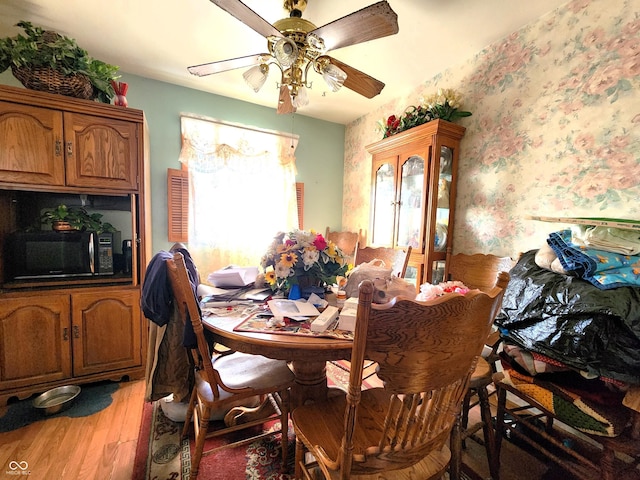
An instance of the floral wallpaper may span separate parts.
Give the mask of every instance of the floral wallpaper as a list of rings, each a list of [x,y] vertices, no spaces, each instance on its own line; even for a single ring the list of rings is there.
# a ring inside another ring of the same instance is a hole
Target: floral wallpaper
[[[456,121],[467,128],[461,145],[453,245],[454,252],[481,253],[516,256],[520,253],[541,246],[549,234],[565,225],[528,220],[527,215],[616,217],[640,220],[640,13],[640,0],[572,0],[466,60],[419,85],[408,97],[400,98],[346,126],[343,230],[369,229],[371,158],[364,147],[382,138],[376,127],[378,121],[418,103],[420,96],[430,95],[439,88],[453,88],[463,95],[463,109],[473,112],[472,116]]]

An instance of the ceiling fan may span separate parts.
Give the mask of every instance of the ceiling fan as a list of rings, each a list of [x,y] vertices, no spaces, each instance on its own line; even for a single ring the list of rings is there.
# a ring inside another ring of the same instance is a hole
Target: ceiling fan
[[[242,76],[257,93],[266,81],[270,66],[275,65],[280,71],[278,113],[291,113],[308,104],[307,89],[312,87],[307,77],[311,67],[322,76],[327,84],[334,92],[344,86],[368,98],[378,95],[384,87],[384,83],[326,54],[329,51],[395,34],[399,31],[396,14],[385,0],[378,2],[320,27],[301,17],[308,0],[284,0],[284,8],[291,13],[289,17],[276,21],[273,26],[239,0],[209,0],[266,38],[268,42],[268,52],[187,67],[192,75],[204,76],[240,68],[250,67]]]

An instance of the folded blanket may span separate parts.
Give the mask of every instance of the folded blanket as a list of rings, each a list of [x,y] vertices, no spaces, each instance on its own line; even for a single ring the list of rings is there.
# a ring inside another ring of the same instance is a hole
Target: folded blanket
[[[640,256],[627,255],[590,248],[573,243],[571,230],[564,230],[550,234],[547,242],[556,254],[565,270],[587,281],[602,290],[606,290],[626,286],[640,286]]]
[[[636,230],[624,229],[601,226],[588,227],[582,226],[577,226],[572,228],[573,236],[583,242],[587,247],[599,249],[610,252],[619,253],[627,255],[636,255],[640,254],[640,232]]]
[[[537,402],[554,415],[557,419],[579,431],[595,435],[610,437],[618,436],[628,424],[630,411],[622,405],[622,400],[605,404],[593,401],[593,392],[586,392],[583,396],[577,391],[559,385],[553,382],[542,380],[539,376],[531,377],[506,366],[503,371],[505,376],[503,382],[517,389]],[[549,374],[550,377],[558,374]]]

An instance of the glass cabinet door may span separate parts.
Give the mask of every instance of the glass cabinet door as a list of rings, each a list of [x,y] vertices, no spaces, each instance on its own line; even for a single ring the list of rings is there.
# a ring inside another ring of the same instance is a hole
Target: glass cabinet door
[[[393,246],[394,230],[395,196],[395,165],[385,162],[380,165],[375,173],[373,216],[373,225],[371,242],[375,245],[386,246]]]
[[[421,231],[423,223],[423,203],[425,195],[424,188],[424,184],[425,162],[423,158],[417,155],[413,155],[406,160],[400,167],[401,172],[399,189],[398,220],[398,227],[396,241],[396,246],[410,246],[418,251],[421,251]]]
[[[442,252],[446,251],[447,243],[447,239],[449,232],[450,202],[450,188],[452,177],[452,170],[453,152],[451,148],[446,146],[441,146],[440,169],[437,187],[436,229],[434,237],[434,251],[438,252]]]

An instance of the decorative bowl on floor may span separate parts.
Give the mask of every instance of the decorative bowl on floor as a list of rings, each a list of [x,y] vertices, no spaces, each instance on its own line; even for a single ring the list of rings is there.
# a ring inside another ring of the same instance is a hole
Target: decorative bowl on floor
[[[67,409],[72,405],[76,397],[80,394],[81,388],[78,386],[68,385],[70,386],[62,386],[54,388],[38,396],[33,402],[34,407],[42,412],[46,415],[50,415],[58,413]]]

